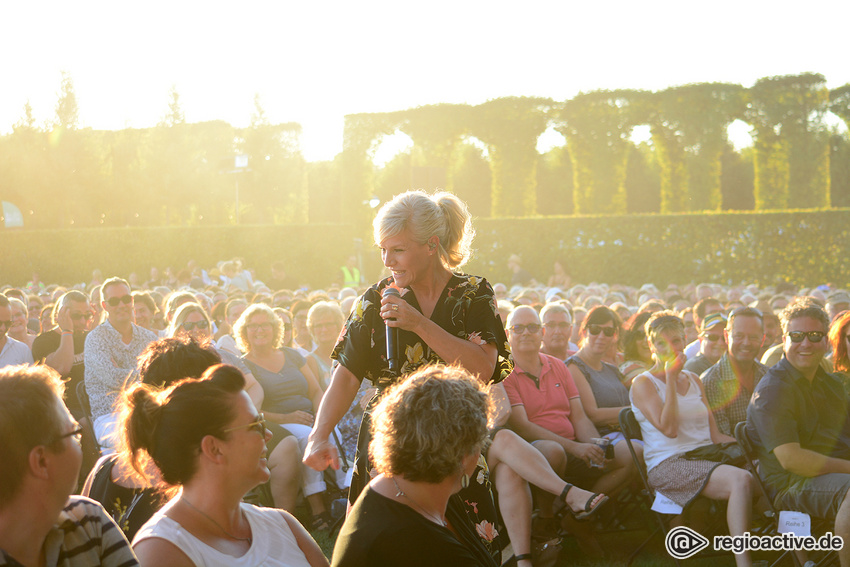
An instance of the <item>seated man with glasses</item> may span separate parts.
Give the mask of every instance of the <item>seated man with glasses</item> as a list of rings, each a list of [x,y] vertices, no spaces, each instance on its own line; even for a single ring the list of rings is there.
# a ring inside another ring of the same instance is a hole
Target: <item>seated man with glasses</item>
[[[802,511],[816,518],[835,520],[834,534],[850,542],[850,502],[846,497],[850,488],[850,428],[848,424],[848,398],[839,379],[821,368],[820,364],[828,349],[827,333],[829,320],[823,309],[810,298],[801,298],[788,305],[780,315],[784,337],[784,358],[769,370],[757,385],[747,411],[747,431],[759,453],[761,475],[770,487],[776,491],[775,501],[777,509]],[[850,547],[846,544],[839,554],[842,567],[850,564]]]
[[[559,303],[548,303],[540,310],[540,318],[545,331],[543,335],[543,346],[541,352],[564,361],[578,351],[578,346],[570,341],[573,326],[572,317],[567,307]]]
[[[79,290],[71,290],[61,296],[54,311],[52,318],[55,327],[43,332],[34,339],[32,351],[34,360],[55,369],[61,376],[65,384],[65,403],[75,419],[82,420],[86,413],[80,405],[76,392],[77,385],[84,380],[84,345],[94,314],[89,305],[87,296]]]
[[[721,313],[712,313],[702,320],[699,336],[699,352],[696,356],[689,358],[685,364],[684,369],[699,376],[708,369],[719,361],[726,349],[726,342],[724,332],[727,321],[726,316]]]
[[[601,437],[597,429],[585,413],[577,388],[565,364],[560,360],[540,352],[544,329],[535,310],[527,306],[520,306],[513,310],[508,317],[508,338],[514,360],[514,371],[505,379],[504,384],[511,406],[509,424],[513,430],[543,453],[556,473],[562,478],[580,487],[599,493],[613,494],[629,479],[634,468],[629,452],[609,453],[593,440]],[[550,501],[541,503],[541,517],[551,516]]]
[[[57,372],[45,366],[30,367],[14,366],[0,370],[0,564],[13,566],[34,565],[91,566],[130,566],[139,565],[122,532],[98,503],[83,497],[70,495],[76,486],[82,459],[80,443],[81,429],[62,402],[63,385]]]
[[[158,338],[156,333],[138,326],[134,322],[134,306],[129,284],[121,278],[110,278],[101,285],[101,305],[107,314],[107,319],[90,332],[85,340],[84,359],[84,379],[89,398],[95,435],[105,455],[114,452],[115,442],[114,432],[116,424],[115,404],[129,377],[136,367],[137,358],[147,345]]]

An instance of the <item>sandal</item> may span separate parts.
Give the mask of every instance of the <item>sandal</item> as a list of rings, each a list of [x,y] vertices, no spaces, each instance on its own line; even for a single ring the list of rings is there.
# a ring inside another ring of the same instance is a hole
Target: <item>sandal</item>
[[[325,511],[315,515],[311,518],[309,530],[310,532],[323,531],[328,531],[332,524],[333,520],[329,512]]]
[[[566,501],[567,494],[573,487],[572,483],[567,483],[560,495],[558,501],[552,506],[556,517],[562,517],[565,511],[569,510],[570,514],[577,520],[583,520],[588,518],[596,512],[596,510],[609,500],[608,496],[600,493],[592,493],[586,502],[583,510],[579,512],[573,511],[568,505]]]

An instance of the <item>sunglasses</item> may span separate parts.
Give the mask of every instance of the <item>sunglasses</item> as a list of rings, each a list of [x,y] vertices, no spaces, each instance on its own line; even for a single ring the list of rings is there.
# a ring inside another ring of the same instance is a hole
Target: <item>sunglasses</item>
[[[513,333],[519,335],[523,334],[527,330],[531,334],[537,334],[541,329],[541,325],[537,324],[530,324],[524,325],[517,324],[508,328]]]
[[[810,331],[808,332],[798,331],[787,332],[787,335],[793,343],[800,343],[807,337],[811,343],[817,343],[821,341],[824,337],[825,333],[821,331]]]
[[[246,424],[229,428],[222,431],[226,433],[240,429],[247,428],[252,431],[254,431],[264,436],[266,431],[266,421],[262,413],[260,413],[257,419],[253,422]]]
[[[82,319],[89,320],[93,318],[93,314],[89,312],[84,312],[86,313],[73,313],[70,315],[73,321],[78,321]]]
[[[106,301],[110,306],[115,307],[119,305],[120,303],[129,304],[133,302],[133,298],[132,295],[125,295],[121,297],[114,297],[110,298]]]
[[[708,341],[711,342],[716,342],[722,339],[724,335],[720,334],[708,333],[710,334],[703,334],[702,337]]]
[[[594,336],[596,336],[602,333],[607,337],[611,337],[615,334],[616,330],[613,326],[611,327],[603,327],[597,324],[589,324],[587,328],[588,333]]]
[[[544,326],[547,330],[558,331],[565,331],[571,327],[571,323],[561,322],[556,323],[554,322],[544,324]]]
[[[205,320],[194,322],[185,322],[181,325],[184,330],[190,331],[196,328],[199,329],[208,329],[210,324]]]

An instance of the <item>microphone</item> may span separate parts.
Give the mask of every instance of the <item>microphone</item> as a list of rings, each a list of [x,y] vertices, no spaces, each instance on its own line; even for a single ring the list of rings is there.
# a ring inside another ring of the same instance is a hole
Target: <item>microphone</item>
[[[386,325],[386,353],[390,371],[398,372],[398,328]],[[382,293],[382,297],[394,296],[401,297],[399,290],[393,287],[386,287]],[[384,321],[394,320],[396,319],[390,318]]]

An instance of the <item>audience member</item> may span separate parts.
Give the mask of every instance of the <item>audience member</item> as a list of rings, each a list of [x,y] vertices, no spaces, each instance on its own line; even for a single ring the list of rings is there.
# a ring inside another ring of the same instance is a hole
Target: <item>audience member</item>
[[[742,307],[731,312],[724,332],[727,349],[718,362],[703,373],[701,377],[709,404],[719,431],[726,435],[732,436],[737,423],[746,420],[747,405],[756,386],[768,369],[757,360],[764,337],[762,315],[758,310],[748,307]]]
[[[244,495],[252,488],[270,478],[266,457],[266,443],[271,437],[262,415],[257,412],[244,390],[244,380],[239,370],[226,364],[208,368],[199,380],[186,379],[159,393],[142,383],[127,393],[122,404],[122,427],[125,461],[145,480],[181,490],[176,495],[142,527],[134,538],[133,545],[142,566],[214,565],[218,566],[291,565],[318,567],[329,564],[318,545],[291,514],[282,510],[255,507],[242,502]]]
[[[425,367],[387,392],[373,412],[370,452],[378,473],[361,492],[342,528],[334,549],[332,565],[336,567],[355,567],[401,565],[416,567],[431,567],[436,565],[494,567],[498,565],[483,545],[456,492],[469,483],[487,438],[488,400],[477,381],[461,368]]]
[[[90,402],[94,430],[97,441],[105,453],[113,452],[115,445],[114,433],[116,424],[115,403],[119,395],[136,366],[136,359],[148,344],[157,339],[156,333],[133,324],[133,300],[128,283],[120,278],[109,278],[101,287],[103,299],[101,305],[107,315],[107,319],[91,331],[86,338],[84,349],[84,379]]]
[[[625,324],[622,338],[624,362],[618,367],[625,380],[624,385],[630,387],[632,380],[639,374],[649,369],[652,365],[652,357],[644,326],[653,313],[645,311],[633,315]]]
[[[684,369],[684,329],[681,319],[671,311],[663,311],[654,314],[646,324],[655,363],[651,369],[635,378],[630,393],[633,411],[642,431],[645,459],[649,484],[656,490],[680,506],[685,507],[701,494],[711,499],[727,501],[727,525],[731,535],[740,536],[749,530],[753,493],[752,478],[749,472],[733,466],[714,461],[688,458],[689,451],[720,442],[734,442],[734,438],[722,434],[718,431],[708,405],[702,385],[697,376]],[[749,552],[734,555],[738,566],[751,566]]]
[[[713,297],[703,297],[697,301],[693,308],[693,316],[695,328],[701,331],[703,328],[703,320],[709,315],[713,313],[723,313],[723,305],[719,300]],[[700,351],[700,345],[701,341],[698,337],[695,341],[688,343],[684,353],[688,359],[695,357]],[[706,293],[706,289],[710,290],[710,286],[698,286],[699,292]]]
[[[811,298],[800,298],[786,306],[780,315],[784,337],[784,357],[768,371],[756,387],[747,412],[747,430],[759,454],[760,472],[769,486],[776,491],[775,502],[779,509],[802,511],[815,518],[834,520],[834,534],[847,540],[850,536],[850,499],[846,498],[850,489],[850,422],[847,418],[848,398],[839,379],[822,369],[821,362],[828,349],[827,332],[829,325],[828,315]],[[850,547],[846,546],[839,551],[841,566],[850,565]]]
[[[570,342],[572,331],[572,318],[567,308],[559,303],[548,303],[540,310],[540,317],[543,327],[543,345],[541,349],[543,353],[564,361],[577,351],[578,347]]]
[[[726,316],[721,313],[713,313],[706,316],[702,321],[699,337],[699,352],[694,357],[689,357],[683,368],[699,376],[710,367],[718,362],[726,349],[725,331],[727,320]]]
[[[12,311],[10,301],[5,295],[0,294],[0,368],[7,366],[23,364],[33,364],[33,358],[29,346],[9,336],[8,331],[13,326]]]
[[[70,495],[77,485],[82,458],[80,442],[81,429],[62,402],[63,385],[57,372],[45,366],[32,367],[14,366],[0,370],[0,561],[5,565],[55,565],[88,567],[94,565],[113,567],[139,565],[125,537],[99,504],[85,497]]]
[[[33,358],[40,364],[45,364],[58,371],[65,384],[65,403],[76,420],[80,421],[85,418],[85,411],[80,405],[75,389],[84,379],[84,350],[86,337],[90,328],[93,315],[88,303],[88,299],[82,291],[72,290],[65,293],[58,301],[56,310],[55,327],[40,334],[33,343]]]

